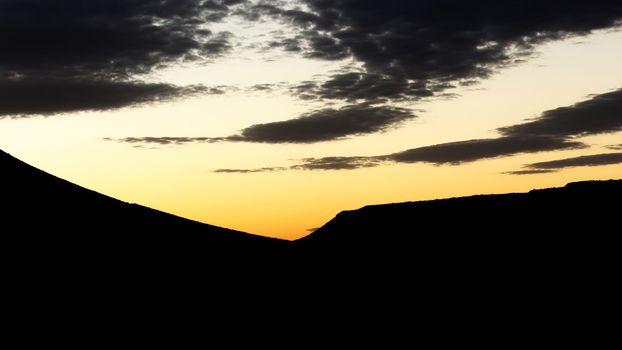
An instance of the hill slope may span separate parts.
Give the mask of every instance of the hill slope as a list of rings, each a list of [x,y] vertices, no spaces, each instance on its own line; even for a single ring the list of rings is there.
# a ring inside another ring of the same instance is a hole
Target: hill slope
[[[195,222],[134,204],[129,204],[86,189],[53,176],[28,165],[5,153],[0,150],[0,185],[3,189],[0,204],[0,221],[4,253],[16,271],[59,271],[67,273],[99,272],[130,275],[137,274],[159,273],[164,271],[201,269],[210,273],[236,268],[252,267],[251,260],[266,260],[282,247],[285,241],[262,237]]]

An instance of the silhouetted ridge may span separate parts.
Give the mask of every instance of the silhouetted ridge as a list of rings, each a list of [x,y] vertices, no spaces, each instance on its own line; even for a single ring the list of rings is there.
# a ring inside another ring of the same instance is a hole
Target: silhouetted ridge
[[[417,233],[419,227],[414,225],[423,225],[426,231],[433,230],[437,231],[441,228],[459,228],[489,231],[494,228],[489,224],[496,224],[495,229],[509,229],[513,227],[501,223],[504,219],[509,223],[533,224],[532,229],[536,229],[552,226],[564,227],[568,222],[561,220],[550,220],[559,218],[555,215],[565,215],[581,211],[581,218],[591,214],[604,220],[613,219],[605,215],[615,210],[615,201],[622,193],[622,180],[607,180],[605,181],[587,181],[570,183],[561,188],[538,189],[525,193],[490,195],[481,195],[424,201],[366,206],[360,209],[341,212],[332,220],[309,235],[300,239],[299,243],[323,240],[338,241],[337,236],[362,237],[372,236],[380,240],[383,235],[388,235],[387,240],[400,240]],[[595,225],[594,228],[603,226],[597,221],[591,221],[585,225]]]
[[[500,322],[487,322],[485,329],[504,334],[506,325],[537,324],[545,330],[549,326],[535,316],[545,313],[556,318],[559,325],[572,326],[578,317],[592,319],[587,310],[607,309],[614,297],[619,258],[621,180],[572,183],[562,188],[536,190],[526,193],[476,196],[438,200],[367,206],[357,210],[341,212],[332,220],[308,236],[294,242],[307,288],[320,291],[331,290],[331,300],[346,300],[353,295],[363,302],[366,314],[378,313],[388,319],[396,312],[417,318],[425,324],[443,324],[451,319],[462,331],[476,326],[480,320],[504,320]],[[440,338],[447,335],[441,331]]]
[[[519,270],[532,273],[534,277],[543,277],[544,271],[559,263],[560,271],[577,268],[582,271],[588,266],[598,265],[597,274],[608,270],[614,256],[613,248],[619,235],[619,201],[622,196],[622,180],[572,182],[562,188],[535,190],[525,193],[476,196],[394,204],[367,206],[357,210],[341,212],[332,220],[311,234],[295,242],[296,247],[305,258],[311,269],[329,270],[336,266],[359,265],[354,271],[384,274],[402,273],[451,274],[470,269],[475,275],[510,275]]]
[[[11,272],[34,292],[63,280],[65,285],[81,284],[84,278],[106,279],[108,285],[125,288],[121,282],[149,281],[147,291],[195,290],[201,296],[208,294],[231,299],[232,295],[261,293],[268,298],[288,297],[300,304],[306,298],[347,301],[354,294],[371,298],[382,298],[383,303],[373,304],[381,310],[421,310],[419,300],[441,300],[446,308],[473,305],[472,301],[501,303],[506,298],[522,298],[534,289],[558,294],[576,287],[577,283],[605,290],[617,265],[619,230],[619,201],[622,196],[622,180],[579,182],[557,188],[510,194],[476,196],[438,200],[367,206],[357,210],[345,211],[305,238],[291,242],[262,237],[203,224],[133,204],[129,204],[80,187],[36,169],[0,151],[2,250]],[[539,302],[526,298],[515,306],[520,308]],[[249,307],[253,299],[242,298],[237,301]],[[352,301],[348,304],[356,311],[359,307]]]
[[[169,271],[188,271],[209,269],[207,276],[227,273],[236,269],[252,269],[258,260],[269,261],[285,242],[278,240],[249,234],[200,223],[134,204],[129,204],[81,187],[34,168],[0,151],[0,178],[3,189],[0,210],[2,214],[2,232],[4,247],[19,269],[39,271],[57,270],[69,273],[90,272],[121,274],[157,274]]]
[[[619,260],[619,201],[622,196],[622,180],[571,183],[562,188],[535,190],[528,193],[489,195],[371,206],[341,213],[306,238],[291,242],[260,237],[195,222],[133,204],[128,204],[80,187],[36,169],[0,151],[0,174],[2,197],[0,203],[3,274],[9,301],[22,300],[16,315],[24,315],[24,304],[34,310],[57,307],[50,315],[66,315],[68,304],[79,310],[96,305],[114,321],[134,330],[135,321],[118,316],[140,304],[147,318],[160,315],[165,307],[193,311],[203,304],[201,315],[218,321],[225,317],[233,318],[232,325],[252,314],[259,318],[256,325],[275,315],[298,327],[296,320],[322,320],[322,326],[341,330],[345,320],[357,330],[390,320],[400,320],[394,325],[410,338],[411,326],[395,313],[417,318],[436,332],[435,340],[447,335],[446,327],[434,327],[450,319],[465,336],[470,335],[469,326],[489,334],[506,334],[508,328],[518,329],[526,323],[550,331],[550,317],[533,317],[544,310],[557,316],[557,325],[572,326],[577,316],[590,321],[596,318],[584,310],[608,310],[615,294]],[[491,321],[481,327],[478,318]]]

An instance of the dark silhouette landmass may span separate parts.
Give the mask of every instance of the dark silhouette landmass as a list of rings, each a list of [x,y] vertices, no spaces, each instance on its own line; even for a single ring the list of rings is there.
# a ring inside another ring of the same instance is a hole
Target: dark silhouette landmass
[[[5,153],[0,151],[0,178],[2,189],[2,198],[0,206],[0,218],[4,255],[16,272],[38,275],[118,277],[137,278],[148,276],[167,274],[191,273],[201,267],[204,279],[231,272],[256,269],[256,261],[272,261],[276,252],[285,248],[286,241],[239,232],[189,220],[142,206],[123,202],[73,184],[32,167]]]
[[[48,174],[0,152],[0,178],[3,190],[0,211],[3,258],[9,275],[27,285],[38,284],[30,292],[56,285],[76,284],[96,280],[108,286],[150,285],[150,290],[195,287],[203,293],[221,290],[227,295],[235,291],[255,295],[262,291],[271,296],[289,297],[298,300],[309,296],[309,291],[315,291],[314,301],[322,294],[327,299],[345,301],[355,295],[373,299],[382,296],[383,302],[373,304],[382,309],[420,307],[421,300],[444,300],[445,305],[464,305],[465,298],[496,300],[523,295],[518,304],[526,303],[535,287],[539,291],[583,288],[613,283],[618,250],[622,180],[573,182],[564,187],[511,194],[477,196],[428,201],[370,206],[338,214],[335,218],[306,237],[292,242],[258,236],[195,222],[138,205],[126,203],[83,188]]]
[[[594,329],[610,329],[598,310],[608,310],[618,297],[616,290],[620,251],[620,224],[622,180],[573,182],[563,187],[510,194],[477,196],[418,202],[369,206],[357,210],[341,212],[332,220],[306,237],[294,242],[300,264],[298,273],[304,276],[304,287],[315,292],[313,298],[342,305],[363,329],[371,314],[377,322],[400,330],[398,337],[420,333],[444,341],[461,343],[470,338],[489,339],[497,337],[504,342],[531,336],[538,329],[549,335],[558,330],[590,331]],[[404,329],[401,321],[404,317],[418,325]]]
[[[341,212],[332,220],[313,233],[293,243],[311,260],[320,265],[345,266],[351,263],[364,267],[367,275],[379,266],[382,270],[379,274],[403,273],[403,267],[424,273],[441,271],[460,274],[468,272],[470,277],[495,275],[501,278],[519,271],[531,271],[533,277],[557,278],[560,273],[581,273],[588,266],[601,265],[600,269],[589,272],[595,275],[607,269],[613,261],[615,242],[620,237],[620,200],[622,196],[622,180],[572,182],[564,187],[538,190],[528,192],[496,195],[483,195],[427,201],[367,206],[357,210]]]

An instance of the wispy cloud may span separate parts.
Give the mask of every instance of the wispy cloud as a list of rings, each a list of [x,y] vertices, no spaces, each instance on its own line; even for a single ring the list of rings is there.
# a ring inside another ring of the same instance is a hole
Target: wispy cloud
[[[216,173],[225,173],[230,174],[239,173],[241,174],[252,173],[271,172],[282,171],[290,169],[291,168],[283,167],[263,167],[265,168],[247,169],[218,169],[213,171]]]
[[[120,81],[96,80],[78,78],[74,79],[34,79],[0,80],[0,119],[9,117],[18,118],[16,117],[48,116],[57,114],[84,111],[100,111],[140,105],[157,103],[206,94],[211,94],[215,93],[213,89],[201,85],[179,86],[168,84],[146,83],[134,81]]]
[[[526,165],[527,168],[536,169],[560,169],[570,167],[575,167],[598,166],[616,164],[622,163],[622,153],[603,153],[605,154],[600,154],[581,156],[556,160],[543,162],[534,163]]]
[[[555,170],[541,169],[524,169],[526,170],[521,170],[504,172],[504,174],[513,175],[529,175],[542,174],[553,173],[557,171]]]
[[[283,121],[252,125],[244,129],[238,134],[222,137],[130,137],[118,139],[116,141],[135,144],[140,143],[146,144],[155,143],[159,145],[215,142],[244,142],[267,143],[311,143],[338,140],[353,136],[386,131],[416,117],[411,111],[404,108],[385,106],[362,105],[349,105],[338,109],[326,108],[306,114],[298,118]]]
[[[423,162],[437,164],[457,164],[490,158],[514,155],[521,153],[529,153],[567,149],[573,149],[586,147],[583,143],[559,138],[554,138],[537,136],[519,137],[503,137],[491,139],[479,139],[447,143],[411,149],[386,156],[386,158],[400,163],[410,163]]]
[[[597,154],[574,157],[548,161],[528,164],[524,166],[522,170],[504,172],[505,174],[514,175],[528,175],[555,172],[565,168],[576,167],[589,167],[622,164],[622,153],[605,153],[601,154]]]
[[[197,143],[201,142],[205,143],[216,142],[221,141],[215,138],[203,137],[137,137],[139,138],[131,137],[116,139],[107,137],[102,140],[108,141],[112,141],[126,143],[131,144],[136,146],[155,145],[183,145],[189,143]]]

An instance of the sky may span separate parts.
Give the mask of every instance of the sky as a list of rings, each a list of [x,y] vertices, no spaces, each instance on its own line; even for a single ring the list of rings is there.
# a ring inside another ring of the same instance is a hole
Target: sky
[[[127,202],[136,203],[206,223],[267,236],[294,239],[307,235],[342,211],[368,205],[491,193],[520,192],[583,180],[622,178],[622,1],[552,1],[283,0],[0,0],[0,32],[3,38],[0,59],[0,148],[32,165],[67,180]]]

